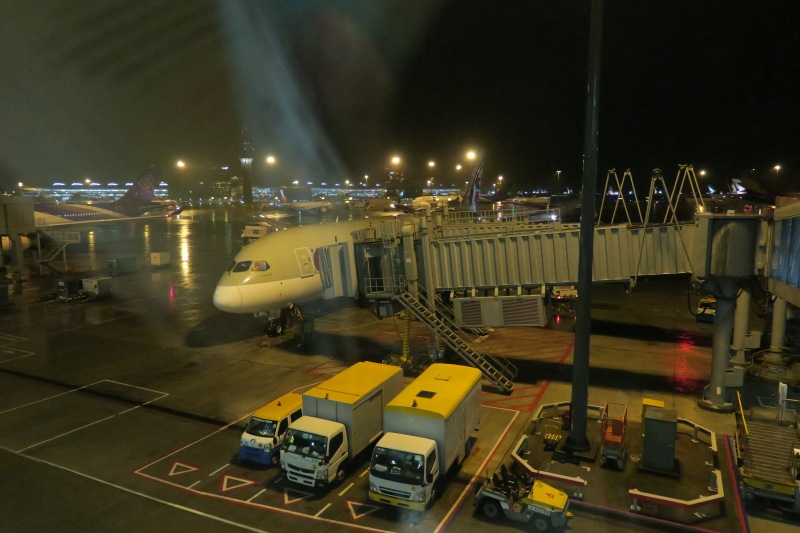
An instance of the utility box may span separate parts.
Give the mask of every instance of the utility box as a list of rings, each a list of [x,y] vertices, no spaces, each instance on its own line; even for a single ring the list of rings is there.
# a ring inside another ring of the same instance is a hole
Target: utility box
[[[82,279],[68,279],[66,280],[57,280],[57,295],[59,299],[65,299],[72,298],[78,295],[82,289]]]
[[[249,241],[257,239],[266,235],[269,231],[271,227],[268,223],[264,222],[259,224],[245,225],[241,235],[242,238]]]
[[[164,266],[169,265],[170,261],[170,253],[165,251],[160,252],[151,252],[150,257],[150,262],[151,266]]]
[[[86,278],[82,280],[82,291],[86,294],[98,297],[110,296],[112,288],[112,279],[109,277],[97,277],[93,278]]]
[[[108,265],[110,275],[113,276],[132,272],[137,270],[137,261],[136,257],[127,257],[123,258],[118,258],[109,260]]]
[[[677,416],[676,411],[652,406],[648,406],[644,414],[644,427],[643,454],[640,466],[642,470],[651,471],[664,474],[676,475],[680,472],[675,450],[677,437]]]

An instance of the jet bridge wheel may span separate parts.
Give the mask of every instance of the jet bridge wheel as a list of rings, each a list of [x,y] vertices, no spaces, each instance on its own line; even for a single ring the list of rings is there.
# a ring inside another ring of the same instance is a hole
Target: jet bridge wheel
[[[489,519],[494,519],[500,516],[502,511],[499,502],[493,499],[489,498],[483,498],[480,505],[481,512]]]

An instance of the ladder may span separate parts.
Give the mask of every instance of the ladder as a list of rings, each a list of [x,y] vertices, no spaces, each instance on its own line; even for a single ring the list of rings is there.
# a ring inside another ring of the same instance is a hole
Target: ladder
[[[435,313],[428,308],[426,299],[418,290],[415,297],[406,285],[397,294],[397,300],[416,317],[438,333],[447,345],[469,364],[477,368],[503,393],[510,394],[513,390],[513,384],[511,380],[516,377],[517,371],[516,367],[503,357],[495,354],[491,354],[476,343],[468,340],[469,336],[450,319],[443,315]]]

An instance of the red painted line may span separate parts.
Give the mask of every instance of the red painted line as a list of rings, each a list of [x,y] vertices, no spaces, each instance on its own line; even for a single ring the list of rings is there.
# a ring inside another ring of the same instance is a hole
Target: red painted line
[[[741,500],[741,496],[738,487],[737,477],[733,465],[733,455],[730,446],[730,436],[726,435],[724,438],[727,454],[729,473],[730,473],[735,495],[735,499],[740,520],[740,524],[742,528],[741,531],[746,532],[750,532],[749,524],[746,520],[746,517]]]
[[[204,492],[186,487],[143,473],[136,471],[134,474],[146,479],[172,487],[187,493],[240,505],[253,509],[266,510],[294,517],[308,519],[312,521],[344,526],[349,528],[380,533],[387,533],[386,530],[330,519],[318,517],[299,512],[283,509],[278,507],[250,502],[218,494]],[[216,517],[219,515],[212,515]]]
[[[462,492],[456,502],[445,517],[439,524],[433,532],[438,533],[444,530],[458,512],[463,506],[466,499],[465,495],[470,494],[474,494],[474,487],[477,480],[484,470],[486,466],[496,454],[498,449],[507,436],[511,428],[519,415],[519,411],[515,411],[514,416],[507,426],[500,439],[498,439],[495,445],[489,454],[483,462],[469,483]]]
[[[623,517],[627,520],[631,519],[668,526],[672,529],[680,529],[688,531],[693,531],[707,533],[719,533],[716,531],[653,517],[615,508],[595,504],[591,504],[578,500],[570,499],[570,504],[575,507],[584,508],[618,516]]]
[[[641,500],[660,504],[676,508],[690,509],[695,507],[717,503],[720,501],[724,501],[724,495],[722,495],[702,501],[675,501],[657,495],[633,494],[632,495],[629,490],[629,497]]]

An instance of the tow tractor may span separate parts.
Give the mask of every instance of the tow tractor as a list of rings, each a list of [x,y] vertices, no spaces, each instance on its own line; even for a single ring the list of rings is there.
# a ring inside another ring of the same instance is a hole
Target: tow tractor
[[[567,494],[539,480],[535,480],[529,484],[522,481],[502,464],[500,472],[496,472],[480,485],[475,495],[474,504],[491,521],[503,514],[508,519],[521,522],[532,522],[536,531],[547,531],[553,528],[564,526],[573,513],[568,512],[569,500]]]

